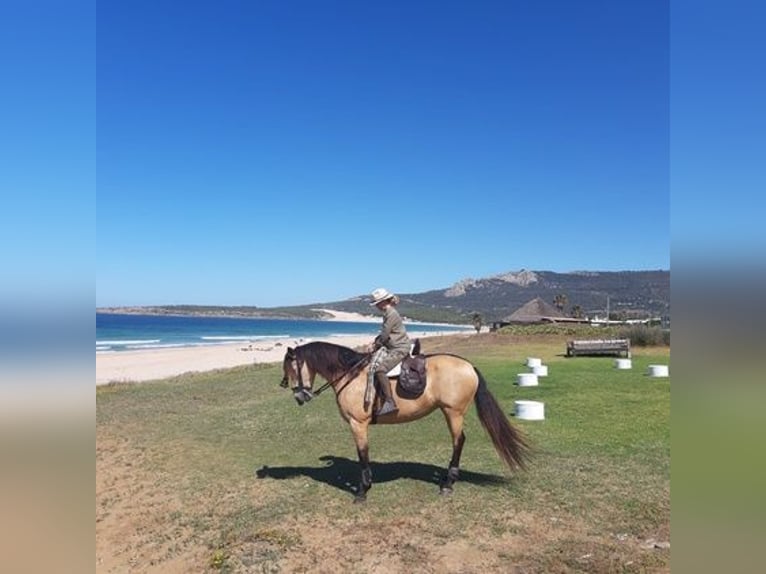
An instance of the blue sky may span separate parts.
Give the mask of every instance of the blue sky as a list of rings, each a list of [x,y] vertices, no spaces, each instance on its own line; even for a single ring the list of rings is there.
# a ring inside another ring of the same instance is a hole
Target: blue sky
[[[0,282],[0,306],[9,303],[17,311],[19,302],[55,298],[82,302],[92,297],[93,257],[95,235],[96,129],[95,107],[96,103],[96,21],[93,2],[55,2],[35,0],[8,0],[0,3],[0,104],[0,191],[2,195],[0,214],[0,264],[3,270]]]
[[[766,111],[766,72],[765,68],[766,38],[763,31],[766,20],[766,5],[758,0],[712,1],[694,2],[687,0],[672,3],[671,18],[671,147],[672,251],[674,264],[690,261],[720,274],[720,264],[735,264],[757,269],[762,277],[766,260]]]
[[[157,1],[98,4],[96,281],[98,306],[184,303],[274,306],[330,301],[365,293],[380,285],[401,293],[447,287],[463,277],[481,277],[521,268],[554,271],[670,268],[669,125],[669,11],[666,2],[323,2],[171,2]]]

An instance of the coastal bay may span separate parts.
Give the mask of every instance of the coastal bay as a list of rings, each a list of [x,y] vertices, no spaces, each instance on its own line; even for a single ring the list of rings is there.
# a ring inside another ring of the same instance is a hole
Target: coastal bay
[[[336,334],[318,337],[299,336],[295,337],[251,338],[244,337],[234,342],[207,345],[134,348],[111,352],[96,352],[96,386],[116,382],[140,382],[171,377],[190,372],[203,372],[251,364],[270,363],[281,361],[288,346],[295,346],[319,339],[352,348],[359,348],[373,342],[375,326],[382,319],[370,315],[324,310],[333,317],[326,321],[366,323],[370,324],[369,332],[357,334]],[[445,325],[445,331],[424,330],[415,323],[408,323],[408,331],[412,338],[432,337],[455,332],[455,325]]]

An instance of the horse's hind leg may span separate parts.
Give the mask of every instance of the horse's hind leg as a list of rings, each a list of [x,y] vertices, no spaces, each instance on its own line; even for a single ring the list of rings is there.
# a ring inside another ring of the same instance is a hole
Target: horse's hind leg
[[[440,486],[440,494],[451,494],[453,490],[453,486],[459,476],[459,467],[462,450],[465,442],[465,435],[463,431],[464,415],[456,412],[445,409],[443,412],[452,436],[453,452],[446,475]]]
[[[366,502],[367,491],[372,487],[372,473],[369,461],[369,451],[367,431],[367,425],[353,422],[351,424],[352,431],[357,448],[357,452],[361,470],[360,477],[360,481],[357,488],[354,503]]]

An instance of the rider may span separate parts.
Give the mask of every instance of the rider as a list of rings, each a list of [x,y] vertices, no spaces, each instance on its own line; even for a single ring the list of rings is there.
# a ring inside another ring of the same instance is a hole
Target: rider
[[[378,288],[371,293],[373,301],[370,305],[378,308],[383,314],[383,323],[380,333],[373,342],[373,349],[377,350],[382,348],[381,355],[374,367],[375,377],[384,396],[384,403],[375,414],[382,415],[397,412],[398,408],[394,402],[390,382],[386,374],[407,356],[410,351],[410,341],[405,329],[402,319],[395,307],[399,301],[399,297],[390,293],[385,288]]]

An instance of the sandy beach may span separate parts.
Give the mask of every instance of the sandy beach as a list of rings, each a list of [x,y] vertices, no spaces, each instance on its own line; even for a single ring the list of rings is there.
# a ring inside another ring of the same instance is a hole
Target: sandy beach
[[[280,362],[284,356],[287,347],[309,343],[312,339],[294,338],[296,339],[261,340],[251,343],[242,343],[189,347],[125,351],[96,354],[96,386],[114,382],[139,382],[166,378],[189,372],[200,372],[251,364]],[[369,335],[350,335],[322,338],[321,340],[355,348],[371,343],[374,337]],[[381,318],[372,316],[326,310],[334,315],[330,321],[380,322]],[[438,332],[418,332],[416,323],[407,324],[408,332],[412,338],[422,338],[442,335]]]

